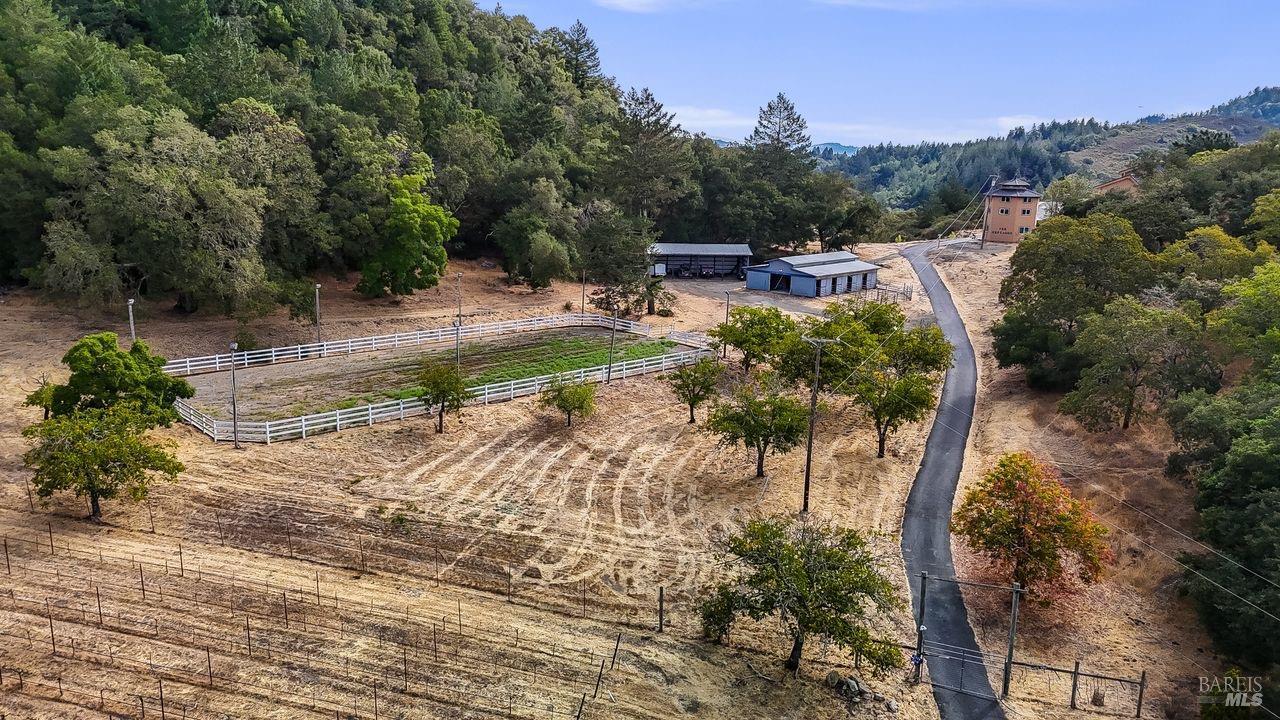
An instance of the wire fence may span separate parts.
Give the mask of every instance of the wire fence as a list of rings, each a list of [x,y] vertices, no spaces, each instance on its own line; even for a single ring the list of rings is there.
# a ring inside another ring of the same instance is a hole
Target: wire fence
[[[90,661],[103,666],[145,671],[159,678],[192,686],[223,689],[325,715],[341,710],[367,717],[381,687],[386,717],[396,705],[415,710],[425,702],[447,710],[453,705],[481,715],[509,717],[582,717],[586,696],[597,697],[606,674],[617,662],[622,636],[611,638],[612,653],[558,650],[515,636],[464,626],[462,605],[440,616],[439,623],[402,611],[321,594],[318,574],[313,596],[310,588],[260,587],[184,567],[180,556],[177,575],[158,575],[159,564],[136,560],[137,584],[119,582],[123,558],[54,545],[52,533],[44,555],[37,541],[6,537],[6,575],[24,577],[36,595],[21,595],[9,588],[7,609],[27,616],[28,622],[0,629],[0,635],[48,646],[52,655]],[[38,567],[33,561],[56,556],[100,560],[99,568]],[[277,683],[248,667],[264,661],[287,669]],[[306,669],[304,692],[290,690],[295,673]],[[354,647],[373,658],[362,660],[343,650]],[[190,620],[164,619],[163,612],[172,612]],[[66,624],[77,626],[82,632],[68,632]],[[152,653],[171,659],[157,663]],[[144,563],[156,573],[147,578]],[[243,619],[243,635],[234,627]]]

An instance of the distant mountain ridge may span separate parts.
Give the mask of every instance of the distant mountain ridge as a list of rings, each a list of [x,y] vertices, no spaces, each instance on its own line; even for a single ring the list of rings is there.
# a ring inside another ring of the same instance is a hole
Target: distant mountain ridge
[[[1041,189],[1056,178],[1075,172],[1095,181],[1114,178],[1144,150],[1166,147],[1196,127],[1230,132],[1240,143],[1252,142],[1280,126],[1280,87],[1261,87],[1201,112],[1172,116],[1156,115],[1116,125],[1091,119],[1043,123],[1013,129],[1003,137],[991,137],[959,143],[926,142],[910,145],[884,143],[860,147],[851,154],[816,152],[824,167],[849,175],[862,188],[890,206],[907,208],[919,206],[935,195],[945,183],[958,183],[973,193],[992,175],[1007,178],[1020,175]]]
[[[829,150],[832,154],[843,155],[851,155],[857,152],[858,146],[847,145],[835,142],[827,142],[814,145],[815,153],[822,154]]]

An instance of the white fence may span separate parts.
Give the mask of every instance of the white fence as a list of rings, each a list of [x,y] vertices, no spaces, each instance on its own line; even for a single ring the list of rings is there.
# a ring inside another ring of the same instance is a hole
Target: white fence
[[[611,328],[616,321],[618,330],[646,336],[653,334],[650,325],[595,314],[570,313],[558,315],[467,326],[430,329],[387,335],[173,360],[163,367],[170,374],[180,376],[226,371],[237,368],[293,362],[440,342],[560,328],[581,327]],[[486,404],[534,394],[556,378],[568,382],[596,382],[674,369],[710,355],[709,338],[700,334],[677,331],[671,328],[665,337],[696,349],[579,370],[469,388],[474,397],[469,404]],[[431,413],[431,409],[418,399],[398,400],[273,421],[247,421],[238,423],[239,441],[265,443],[294,439]],[[180,417],[216,441],[232,441],[237,432],[232,421],[218,420],[179,400],[174,405]]]
[[[419,399],[396,400],[339,410],[266,422],[238,422],[238,435],[241,442],[270,443],[283,440],[300,439],[323,433],[333,432],[432,413],[434,409]],[[673,369],[712,355],[712,351],[703,347],[692,350],[556,374],[492,384],[470,388],[473,398],[468,404],[473,405],[504,401],[537,393],[553,380],[569,382],[600,382]],[[236,432],[231,421],[216,420],[180,400],[174,405],[182,418],[217,441],[232,441]]]
[[[272,348],[174,360],[167,362],[163,369],[171,375],[184,376],[230,370],[233,362],[237,368],[309,360],[339,355],[395,349],[409,346],[541,330],[585,326],[611,328],[614,322],[614,318],[588,313],[570,313],[560,315],[532,318],[485,324],[429,329],[387,335]],[[647,324],[617,319],[618,330],[649,336],[652,330]]]

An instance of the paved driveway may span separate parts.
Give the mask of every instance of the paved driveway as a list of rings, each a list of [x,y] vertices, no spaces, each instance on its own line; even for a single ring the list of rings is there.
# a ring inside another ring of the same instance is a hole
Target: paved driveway
[[[921,571],[937,578],[955,578],[948,523],[963,461],[976,398],[976,368],[974,352],[963,323],[947,290],[926,255],[934,244],[926,242],[901,251],[916,272],[933,305],[937,322],[954,348],[954,366],[947,372],[938,413],[926,443],[925,453],[907,502],[903,523],[901,546],[911,585],[913,606],[919,616]],[[927,647],[946,650],[946,656],[929,657],[927,665],[942,720],[1003,720],[1005,713],[994,698],[958,586],[952,582],[931,581],[928,588],[925,617]]]

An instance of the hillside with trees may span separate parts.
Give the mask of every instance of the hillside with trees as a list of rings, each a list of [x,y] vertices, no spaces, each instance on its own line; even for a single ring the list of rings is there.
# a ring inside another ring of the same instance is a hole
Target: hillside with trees
[[[749,242],[759,250],[796,247],[816,237],[834,248],[866,233],[879,208],[841,176],[816,172],[804,120],[783,94],[766,104],[753,136],[729,149],[685,132],[648,89],[623,89],[602,73],[599,51],[584,26],[539,29],[523,17],[479,9],[469,0],[409,0],[371,5],[319,0],[287,0],[248,5],[164,0],[104,4],[69,0],[2,0],[0,9],[0,170],[10,200],[0,208],[0,283],[27,283],[54,295],[93,305],[131,296],[172,297],[181,311],[203,309],[249,319],[283,302],[302,314],[309,310],[311,272],[355,273],[366,296],[407,294],[436,284],[451,257],[499,256],[511,279],[537,287],[581,273],[613,289],[603,302],[643,307],[645,254],[652,240]]]
[[[1021,176],[1042,189],[1061,176],[1079,174],[1093,182],[1114,178],[1147,150],[1167,150],[1188,133],[1204,130],[1227,132],[1240,144],[1253,142],[1280,125],[1280,88],[1261,88],[1200,113],[1173,116],[1153,115],[1131,123],[1112,124],[1091,119],[1051,122],[1016,128],[1003,136],[958,143],[927,142],[911,145],[882,144],[862,147],[852,154],[822,153],[820,162],[853,178],[857,186],[893,208],[914,209],[927,217],[942,203],[939,197],[959,186],[971,194],[978,191],[992,174],[1004,179]]]
[[[1002,367],[1021,367],[1030,386],[1064,393],[1058,407],[1089,431],[1126,434],[1134,425],[1167,422],[1176,449],[1168,456],[1166,473],[1194,487],[1204,552],[1185,556],[1185,586],[1221,653],[1249,670],[1272,674],[1280,658],[1275,647],[1256,640],[1280,634],[1276,611],[1280,583],[1275,468],[1280,460],[1276,432],[1280,397],[1276,384],[1280,331],[1280,265],[1274,248],[1280,240],[1280,133],[1272,132],[1257,143],[1236,147],[1231,136],[1195,133],[1166,151],[1145,153],[1133,167],[1141,183],[1138,193],[1083,197],[1065,204],[1063,214],[1045,221],[1016,248],[1000,293],[1006,312],[993,328],[995,356]]]

